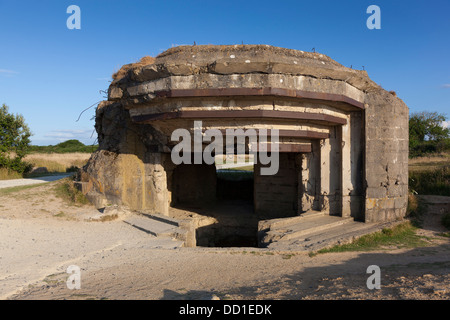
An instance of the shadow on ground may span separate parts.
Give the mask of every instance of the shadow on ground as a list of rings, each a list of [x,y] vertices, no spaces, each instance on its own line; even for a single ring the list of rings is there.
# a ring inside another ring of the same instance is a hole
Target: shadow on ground
[[[450,243],[436,246],[417,248],[400,253],[389,252],[361,253],[356,257],[347,261],[320,266],[307,268],[299,272],[263,280],[256,284],[232,288],[215,292],[203,291],[185,291],[177,292],[170,290],[165,290],[163,299],[186,300],[210,300],[213,295],[217,295],[221,299],[265,299],[288,300],[313,299],[407,299],[421,300],[434,299],[450,299]],[[367,288],[367,280],[372,274],[366,272],[369,265],[376,265],[380,267],[381,273],[381,290]],[[325,255],[334,256],[338,261],[340,253],[321,255],[311,258],[321,260]]]

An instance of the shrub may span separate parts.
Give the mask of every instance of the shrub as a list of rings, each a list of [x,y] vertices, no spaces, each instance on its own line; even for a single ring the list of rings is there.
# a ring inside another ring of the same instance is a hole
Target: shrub
[[[68,173],[72,172],[76,172],[80,169],[76,166],[73,165],[71,166],[67,168],[66,167],[66,172]]]
[[[21,174],[28,172],[33,167],[28,163],[22,161],[23,157],[28,153],[31,133],[22,115],[16,115],[9,113],[9,108],[4,103],[0,109],[0,168],[6,168]]]

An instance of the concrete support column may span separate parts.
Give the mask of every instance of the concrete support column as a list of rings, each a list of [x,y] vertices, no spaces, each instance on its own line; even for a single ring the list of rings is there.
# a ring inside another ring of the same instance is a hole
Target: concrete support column
[[[342,217],[349,217],[351,216],[357,219],[363,219],[363,171],[363,142],[364,136],[362,122],[362,112],[351,112],[348,117],[348,121],[347,125],[342,126]]]
[[[328,212],[331,215],[341,215],[342,209],[342,201],[341,197],[342,181],[342,130],[340,126],[335,126],[330,129],[330,138],[323,140],[323,143],[321,147],[320,158],[320,191],[321,197],[320,210]]]
[[[342,186],[341,190],[342,202],[342,209],[341,213],[342,217],[350,217],[351,213],[351,194],[353,190],[352,168],[351,149],[352,145],[351,141],[352,129],[350,122],[350,116],[346,119],[348,120],[347,124],[342,126],[342,177]]]
[[[303,169],[304,154],[295,154],[295,163],[297,179],[297,213],[301,213],[305,211],[305,207],[303,199],[305,193],[305,189],[303,175],[304,174]]]
[[[167,172],[165,166],[168,163],[167,158],[168,154],[152,153],[148,155],[148,161],[145,165],[146,167],[145,186],[144,196],[145,194],[144,204],[144,208],[152,211],[156,213],[168,216],[169,214],[169,202],[170,200],[168,188]]]
[[[331,169],[330,162],[330,158],[331,148],[330,139],[323,139],[320,150],[320,198],[318,208],[320,211],[324,211],[329,212],[329,205],[330,183],[330,173]]]
[[[301,168],[299,176],[299,209],[301,212],[305,212],[309,210],[320,210],[320,188],[321,182],[320,171],[320,155],[321,149],[320,144],[320,140],[314,140],[312,143],[312,152],[299,155],[301,162]]]

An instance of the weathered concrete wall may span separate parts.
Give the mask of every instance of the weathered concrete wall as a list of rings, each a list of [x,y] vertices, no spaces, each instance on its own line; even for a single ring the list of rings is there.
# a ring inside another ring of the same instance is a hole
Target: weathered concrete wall
[[[254,165],[254,209],[256,214],[260,217],[280,218],[298,215],[297,205],[298,207],[298,172],[300,171],[299,164],[294,153],[280,153],[279,158],[280,168],[276,175],[260,175],[261,164]]]
[[[409,142],[408,107],[394,95],[383,90],[377,90],[366,94],[365,125],[366,140],[365,145],[365,180],[366,187],[365,202],[365,222],[396,220],[405,217],[408,199],[408,146]]]
[[[94,153],[83,170],[81,176],[81,181],[87,184],[87,196],[99,209],[109,204],[123,204],[134,210],[150,210],[164,214],[168,214],[168,204],[170,200],[167,181],[166,168],[173,166],[167,154],[156,152],[161,146],[161,138],[155,130],[138,125],[131,122],[128,112],[122,108],[120,104],[110,104],[106,103],[97,109],[96,126],[99,142],[99,150]]]
[[[174,170],[172,176],[173,181],[172,198],[172,205],[201,205],[214,203],[216,199],[216,169],[214,165],[202,164],[179,164]]]

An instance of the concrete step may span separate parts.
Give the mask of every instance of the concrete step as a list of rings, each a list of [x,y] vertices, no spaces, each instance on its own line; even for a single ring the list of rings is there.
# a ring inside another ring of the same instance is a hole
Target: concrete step
[[[148,217],[143,215],[132,215],[123,221],[133,226],[157,237],[161,237],[163,236],[170,237],[175,231],[176,227],[170,224],[165,223]]]
[[[305,218],[313,218],[318,216],[322,216],[329,215],[328,212],[322,211],[315,211],[311,210],[301,214],[300,216],[291,217],[266,220],[261,220],[258,225],[258,230],[270,229],[274,230],[274,229],[283,227],[289,225],[291,225],[305,221]]]
[[[291,224],[280,227],[280,226],[273,228],[272,226],[262,239],[262,243],[269,243],[289,240],[301,237],[308,234],[315,233],[330,229],[336,227],[342,227],[342,225],[353,222],[353,218],[344,218],[336,216],[318,215],[311,216],[302,218],[304,219],[293,220]]]
[[[184,247],[191,247],[195,246],[195,230],[191,227],[191,223],[188,221],[181,221],[168,217],[156,214],[140,213],[127,217],[124,222],[133,226],[134,227],[159,238],[171,238],[182,242]]]
[[[393,223],[387,223],[371,224],[360,222],[352,221],[341,225],[337,225],[327,229],[306,233],[300,236],[291,238],[287,241],[281,241],[270,243],[267,248],[281,250],[315,251],[325,248],[328,248],[338,244],[342,244],[349,243],[364,235],[379,231],[383,228],[391,225]]]
[[[160,222],[172,225],[176,227],[179,227],[181,222],[173,218],[159,214],[154,213],[140,212],[140,214],[147,217]]]

